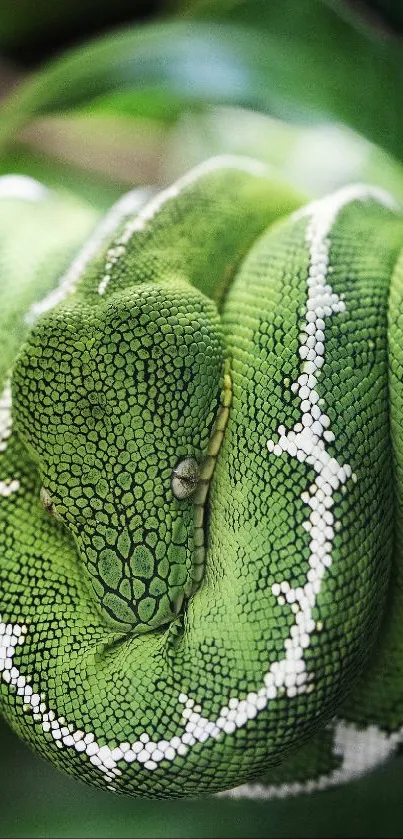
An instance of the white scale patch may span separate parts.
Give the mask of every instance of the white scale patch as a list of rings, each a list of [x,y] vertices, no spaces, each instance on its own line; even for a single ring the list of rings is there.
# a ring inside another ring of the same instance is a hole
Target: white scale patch
[[[32,325],[40,315],[52,309],[61,302],[70,294],[74,293],[80,278],[83,274],[92,259],[96,257],[98,253],[107,240],[125,218],[138,212],[140,208],[148,199],[150,195],[150,190],[144,189],[134,189],[126,194],[114,204],[85,244],[67,271],[61,278],[57,287],[40,301],[33,304],[28,311],[25,317],[25,321],[28,325]]]
[[[292,782],[279,785],[247,784],[219,793],[218,797],[242,798],[266,800],[276,798],[284,798],[300,794],[317,792],[355,780],[372,770],[392,756],[403,739],[403,728],[391,733],[386,733],[377,726],[373,725],[360,729],[353,723],[337,720],[333,736],[333,753],[341,759],[341,765],[336,769],[315,779],[304,782]]]
[[[147,770],[154,770],[162,760],[174,760],[177,755],[184,755],[195,743],[218,738],[244,726],[285,691],[291,697],[311,689],[314,685],[308,684],[304,655],[316,626],[311,617],[324,573],[331,563],[331,551],[335,525],[331,511],[333,492],[353,477],[349,465],[339,463],[326,452],[326,443],[333,439],[327,415],[320,409],[316,385],[324,357],[326,317],[344,310],[344,304],[327,283],[330,241],[328,237],[338,213],[351,201],[373,199],[391,207],[391,198],[379,190],[358,186],[343,189],[334,195],[314,202],[293,217],[308,216],[306,239],[310,253],[308,296],[299,352],[302,364],[301,374],[292,386],[293,392],[298,394],[301,404],[301,421],[288,432],[280,425],[278,442],[268,441],[267,448],[274,455],[287,454],[314,467],[316,478],[310,492],[304,492],[300,500],[310,509],[305,525],[311,536],[311,552],[306,585],[293,590],[285,580],[273,585],[273,593],[281,604],[290,606],[295,615],[295,622],[284,644],[284,657],[271,665],[259,689],[248,693],[244,698],[232,697],[221,708],[217,719],[210,720],[202,715],[202,707],[184,693],[178,695],[178,704],[182,706],[182,732],[168,740],[155,740],[146,731],[134,743],[124,742],[111,746],[98,744],[93,733],[80,730],[47,707],[44,695],[33,691],[29,676],[25,676],[12,664],[17,645],[24,642],[27,626],[0,623],[0,672],[4,681],[14,687],[33,717],[61,748],[71,748],[86,754],[93,765],[104,775],[110,789],[114,789],[113,780],[122,773],[118,763],[125,765],[136,761]],[[136,230],[141,230],[163,205],[203,174],[216,168],[241,168],[260,176],[267,171],[265,167],[252,161],[229,157],[215,159],[202,165],[150,202],[134,220],[129,221],[118,243],[118,253],[109,252],[107,265],[121,257],[130,238]],[[106,273],[98,290],[101,295],[105,292],[109,278]]]

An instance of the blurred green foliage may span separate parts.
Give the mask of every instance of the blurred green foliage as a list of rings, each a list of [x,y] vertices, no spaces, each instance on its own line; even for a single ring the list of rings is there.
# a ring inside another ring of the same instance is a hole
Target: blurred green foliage
[[[290,168],[285,154],[293,131],[294,162],[299,131],[300,171],[312,171],[306,130],[320,126],[348,126],[346,138],[338,147],[327,144],[319,127],[315,149],[321,144],[323,160],[329,154],[327,181],[316,185],[314,176],[306,183],[307,191],[315,193],[338,184],[345,154],[350,161],[352,144],[358,149],[359,137],[352,139],[351,127],[392,156],[388,161],[362,140],[361,162],[356,169],[344,166],[347,179],[366,178],[388,187],[394,180],[398,194],[403,156],[403,112],[400,106],[403,77],[400,42],[376,30],[344,3],[331,0],[282,0],[281,5],[260,0],[182,0],[167,0],[162,8],[178,10],[180,17],[126,27],[65,53],[29,78],[2,105],[0,125],[0,149],[3,161],[21,172],[39,171],[46,182],[53,186],[59,165],[61,182],[77,187],[77,173],[81,168],[84,182],[93,179],[92,197],[96,201],[96,183],[100,184],[100,207],[117,190],[123,191],[128,184],[149,182],[162,183],[173,175],[170,160],[194,163],[189,150],[198,133],[202,139],[198,158],[234,147],[234,138],[241,137],[238,148],[279,165],[278,149],[284,149],[282,171]],[[261,142],[246,142],[243,126],[252,123],[256,112],[280,119],[283,130],[268,119],[265,128],[261,119],[258,132]],[[213,105],[228,107],[221,119],[220,142],[207,138],[205,128]],[[232,119],[231,130],[226,132],[229,106],[249,108]],[[367,151],[372,163],[367,169],[361,165]]]
[[[371,28],[346,12],[344,5],[316,0],[282,0],[281,4],[257,0],[221,4],[210,1],[203,4],[203,19],[173,21],[126,29],[92,42],[51,64],[20,89],[3,108],[0,130],[0,142],[6,143],[19,127],[40,114],[70,110],[109,92],[130,90],[134,100],[146,91],[151,100],[162,93],[178,98],[183,108],[190,102],[208,104],[212,102],[243,105],[289,120],[307,122],[336,120],[346,123],[399,158],[403,160],[403,111],[400,105],[403,86],[403,66],[400,43],[392,39],[378,37]]]

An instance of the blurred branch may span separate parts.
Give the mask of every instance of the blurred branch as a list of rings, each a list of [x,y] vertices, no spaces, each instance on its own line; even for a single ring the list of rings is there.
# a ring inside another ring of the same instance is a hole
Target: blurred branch
[[[158,183],[160,176],[160,164],[163,157],[164,139],[164,129],[158,123],[145,120],[136,120],[116,115],[93,115],[89,116],[84,114],[71,117],[47,117],[33,122],[20,133],[20,141],[33,151],[39,151],[52,159],[65,162],[93,173],[98,173],[123,185]]]

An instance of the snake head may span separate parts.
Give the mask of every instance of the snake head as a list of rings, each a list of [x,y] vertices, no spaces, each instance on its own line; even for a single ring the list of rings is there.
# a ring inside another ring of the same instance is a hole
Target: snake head
[[[219,320],[214,304],[196,290],[180,284],[161,287],[150,283],[117,292],[93,305],[71,298],[39,320],[17,358],[13,376],[13,406],[15,427],[39,468],[42,504],[70,531],[85,575],[105,619],[124,631],[145,632],[162,626],[173,620],[191,590],[195,543],[192,496],[197,483],[198,468],[207,447],[219,401],[223,367],[223,349]]]

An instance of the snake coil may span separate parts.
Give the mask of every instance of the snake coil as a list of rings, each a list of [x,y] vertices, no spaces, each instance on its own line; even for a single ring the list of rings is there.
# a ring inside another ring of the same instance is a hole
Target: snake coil
[[[383,756],[392,753],[403,734],[403,687],[401,539],[403,382],[403,218],[392,199],[376,187],[350,186],[301,208],[299,196],[273,179],[259,161],[231,157],[209,160],[161,193],[150,197],[129,192],[94,229],[94,213],[73,199],[57,198],[34,181],[0,178],[0,269],[4,278],[0,416],[0,698],[2,711],[18,733],[61,768],[95,785],[129,794],[163,797],[210,793],[261,778],[274,794],[326,785],[346,777],[345,762],[369,734]],[[362,769],[376,762],[361,750]]]

